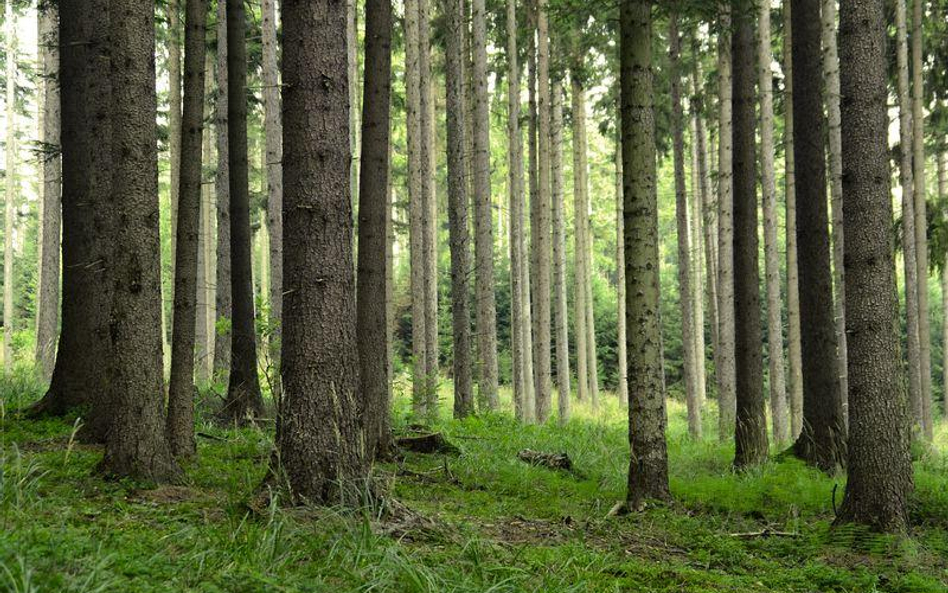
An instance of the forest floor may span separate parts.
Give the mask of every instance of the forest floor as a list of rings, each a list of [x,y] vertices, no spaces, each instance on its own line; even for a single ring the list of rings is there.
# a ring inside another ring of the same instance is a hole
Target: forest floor
[[[612,505],[624,497],[628,454],[625,417],[610,393],[597,420],[583,404],[568,425],[521,426],[506,415],[443,421],[436,427],[459,451],[438,455],[408,454],[402,462],[377,466],[377,475],[399,510],[393,517],[310,508],[259,507],[253,503],[273,442],[267,428],[225,429],[201,422],[198,458],[187,465],[184,484],[154,489],[138,484],[103,480],[92,473],[102,450],[73,442],[76,419],[27,421],[14,410],[40,395],[28,381],[7,382],[0,393],[0,591],[23,592],[190,591],[213,592],[299,591],[460,592],[490,591],[887,592],[948,591],[948,429],[942,425],[935,450],[918,456],[911,538],[881,537],[851,529],[831,529],[835,497],[841,502],[845,479],[826,476],[792,460],[775,461],[743,475],[730,470],[731,445],[717,443],[712,415],[706,418],[707,440],[699,444],[687,439],[683,405],[670,403],[669,454],[673,503],[628,516],[606,517]],[[517,458],[522,449],[567,453],[574,465],[572,473],[531,466]],[[399,397],[396,416],[403,422],[408,403]]]

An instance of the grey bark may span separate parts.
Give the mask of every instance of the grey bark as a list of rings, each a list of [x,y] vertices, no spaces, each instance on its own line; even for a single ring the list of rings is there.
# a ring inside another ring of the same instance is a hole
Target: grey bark
[[[213,236],[211,216],[214,186],[213,180],[205,178],[203,174],[213,157],[212,133],[206,126],[202,138],[202,161],[201,198],[199,218],[197,269],[196,313],[195,322],[195,382],[200,385],[206,385],[212,377],[214,327],[213,298],[213,255],[211,249],[211,243]],[[214,91],[213,68],[214,70],[213,56],[205,50],[204,122],[210,122],[214,118],[209,99]]]
[[[181,39],[180,0],[168,0],[165,9],[167,13],[169,42],[166,66],[168,73],[168,98],[169,174],[169,195],[171,224],[170,251],[172,284],[163,292],[168,301],[173,302],[174,273],[177,247],[177,226],[180,180],[180,160],[182,136],[181,49]],[[168,310],[163,300],[162,309],[162,329],[163,349],[166,361],[171,358],[171,353],[169,337],[173,330],[173,320],[168,318]]]
[[[570,72],[571,85],[572,133],[574,204],[574,314],[577,368],[577,397],[579,401],[590,401],[589,367],[587,341],[588,333],[586,327],[587,294],[585,288],[587,248],[586,229],[587,209],[583,190],[585,178],[581,163],[582,138],[584,131],[581,126],[582,120],[576,114],[580,114],[583,103],[581,97],[583,90],[578,71],[575,69]]]
[[[562,161],[562,130],[563,124],[562,97],[563,93],[561,82],[557,77],[551,81],[550,95],[551,121],[550,139],[551,191],[553,230],[554,288],[554,310],[556,330],[556,349],[558,401],[558,415],[560,423],[568,422],[570,415],[570,395],[571,391],[570,378],[566,262],[566,242]]]
[[[227,39],[226,0],[218,0],[217,15],[217,49],[216,72],[217,88],[215,116],[215,129],[217,160],[215,179],[217,239],[216,243],[215,294],[215,344],[213,368],[215,380],[222,380],[231,367],[232,308],[231,277],[231,237],[228,132],[228,106]]]
[[[425,310],[425,342],[427,385],[427,411],[429,418],[436,418],[439,403],[438,394],[440,376],[439,363],[438,318],[437,206],[435,180],[435,162],[434,101],[429,26],[430,18],[428,0],[418,0],[419,20],[419,54],[422,150],[421,162],[422,172],[422,194],[424,198],[423,235]]]
[[[621,406],[627,406],[629,401],[628,386],[627,332],[626,317],[626,290],[624,232],[623,181],[621,131],[617,134],[615,154],[616,182],[617,252],[616,256],[617,276],[617,327],[618,331],[617,352],[617,364],[619,376],[618,395]]]

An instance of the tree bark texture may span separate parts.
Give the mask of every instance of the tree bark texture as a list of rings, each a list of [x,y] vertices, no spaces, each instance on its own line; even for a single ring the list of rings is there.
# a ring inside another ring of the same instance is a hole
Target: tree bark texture
[[[232,309],[231,268],[230,184],[228,138],[229,133],[228,118],[229,103],[227,95],[229,86],[227,68],[228,43],[227,38],[226,0],[218,0],[217,15],[217,56],[216,67],[217,89],[215,116],[215,129],[217,160],[215,180],[217,239],[216,243],[215,302],[215,320],[216,336],[213,368],[215,380],[222,380],[229,371],[231,364]]]
[[[558,402],[558,415],[560,423],[565,423],[570,418],[570,399],[571,389],[569,355],[568,317],[566,263],[566,241],[562,160],[562,135],[563,119],[562,102],[563,90],[559,79],[555,78],[551,81],[550,94],[551,122],[550,143],[551,185],[551,200],[553,227],[554,289],[553,299],[556,330],[556,347]]]

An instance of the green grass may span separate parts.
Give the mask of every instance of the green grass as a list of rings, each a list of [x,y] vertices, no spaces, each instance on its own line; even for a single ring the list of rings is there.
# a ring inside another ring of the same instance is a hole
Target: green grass
[[[574,419],[564,426],[520,426],[505,414],[458,421],[444,419],[438,426],[461,453],[447,456],[408,455],[402,464],[377,466],[376,473],[391,495],[413,512],[380,521],[369,511],[353,513],[332,509],[270,507],[250,510],[271,448],[271,435],[259,429],[225,430],[202,422],[200,430],[223,440],[200,438],[198,459],[186,467],[186,484],[149,490],[145,485],[103,480],[92,473],[102,451],[72,442],[76,419],[28,421],[12,411],[39,395],[37,387],[22,379],[1,387],[4,404],[0,411],[0,591],[228,591],[400,592],[495,591],[658,591],[915,592],[948,590],[948,462],[948,430],[940,430],[935,450],[916,462],[915,524],[910,538],[881,537],[852,529],[832,530],[834,484],[841,501],[844,479],[828,477],[793,461],[774,462],[744,475],[730,471],[731,446],[717,444],[712,417],[706,418],[707,442],[689,441],[682,405],[670,403],[669,455],[674,505],[651,507],[636,515],[606,519],[610,507],[624,496],[628,448],[622,411],[610,395],[598,417],[579,404]],[[517,451],[525,448],[569,452],[579,476],[527,466],[516,458]],[[767,528],[795,536],[736,537]],[[405,425],[408,402],[401,396],[395,405],[398,422]]]

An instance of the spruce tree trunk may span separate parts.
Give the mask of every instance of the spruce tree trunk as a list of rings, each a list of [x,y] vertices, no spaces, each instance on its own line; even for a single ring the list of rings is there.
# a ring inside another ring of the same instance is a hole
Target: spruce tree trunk
[[[699,409],[703,408],[706,398],[705,331],[705,320],[702,260],[704,248],[702,238],[702,203],[700,171],[700,154],[698,150],[696,119],[693,112],[689,114],[689,129],[691,141],[690,151],[691,155],[691,185],[689,209],[690,236],[692,240],[690,254],[692,266],[691,297],[693,311],[695,334],[694,345],[695,367],[695,389]],[[692,112],[694,105],[692,101],[691,106]]]
[[[284,156],[285,193],[284,198],[284,279],[286,287],[282,357],[284,364],[284,394],[276,434],[278,478],[287,484],[294,502],[355,507],[363,502],[370,470],[361,434],[358,348],[356,336],[356,308],[352,242],[353,224],[350,191],[349,102],[346,37],[338,33],[346,27],[346,4],[322,0],[314,2],[288,2],[283,6]],[[315,86],[309,81],[324,81]]]
[[[942,272],[942,290],[943,334],[942,338],[943,348],[943,372],[945,379],[943,379],[943,392],[942,396],[943,404],[943,415],[948,409],[948,324],[945,320],[945,312],[948,312],[948,275],[943,265]],[[941,204],[948,198],[948,149],[943,148],[943,152],[938,156],[937,165],[938,198]]]
[[[672,12],[669,17],[669,67],[672,109],[671,120],[674,168],[675,208],[677,227],[677,269],[683,355],[683,380],[686,399],[689,435],[698,441],[701,437],[701,416],[696,387],[695,334],[691,284],[692,280],[690,242],[690,232],[684,154],[684,121],[681,94],[680,69],[680,38],[677,12]]]
[[[490,148],[489,135],[490,121],[488,87],[486,10],[484,0],[472,0],[472,27],[471,44],[473,56],[473,77],[474,109],[472,126],[473,132],[473,187],[475,242],[475,281],[478,366],[478,397],[480,406],[493,411],[499,407],[498,388],[496,309],[494,282],[494,245],[490,174]],[[541,421],[546,419],[541,415]]]
[[[803,383],[799,285],[796,219],[795,164],[793,136],[794,123],[793,110],[793,68],[792,53],[791,0],[784,0],[783,13],[783,63],[785,91],[784,96],[785,120],[784,131],[785,177],[787,300],[789,379],[788,383],[790,416],[790,437],[795,441],[802,431],[803,413]]]
[[[843,204],[847,238],[845,246],[847,329],[849,333],[850,423],[847,485],[837,523],[860,523],[881,531],[905,531],[908,523],[908,502],[913,486],[907,401],[902,382],[898,332],[898,309],[891,229],[892,211],[888,180],[886,42],[883,0],[842,0],[840,33],[842,129]]]
[[[537,328],[534,324],[534,307],[533,300],[536,290],[536,250],[532,242],[532,206],[538,199],[538,155],[537,132],[538,122],[537,99],[537,63],[535,35],[530,34],[528,38],[527,50],[528,124],[527,134],[528,138],[528,190],[530,211],[523,216],[530,221],[531,244],[527,244],[525,239],[524,251],[525,289],[524,297],[525,309],[525,318],[530,324],[524,331],[525,348],[529,346],[530,352],[528,367],[531,387],[528,400],[528,416],[531,422],[536,421],[536,401],[540,390],[538,370],[539,360]],[[537,26],[537,18],[536,1],[530,0],[527,4],[528,19],[527,31],[535,31]]]
[[[389,191],[391,72],[392,7],[390,0],[370,0],[366,5],[365,64],[361,156],[359,198],[357,302],[357,333],[366,455],[370,460],[390,456],[392,445],[389,422],[391,394],[390,344],[388,334],[390,312],[388,299],[379,297],[390,292],[389,282],[388,229],[390,216]],[[386,340],[378,339],[385,334]]]
[[[61,117],[59,63],[59,11],[57,6],[48,3],[39,12],[39,51],[42,71],[41,114],[40,142],[43,153],[41,165],[41,182],[39,260],[39,285],[37,289],[36,359],[39,376],[42,382],[48,382],[51,378],[55,362],[60,300],[60,277],[62,217],[62,192],[61,175],[62,165],[60,149]]]
[[[825,102],[827,117],[829,174],[832,217],[832,255],[834,291],[834,307],[837,347],[838,375],[845,422],[848,414],[847,341],[845,318],[845,278],[843,260],[845,236],[842,212],[842,175],[841,154],[839,57],[837,52],[836,5],[837,0],[823,0],[821,17],[823,57],[823,73],[825,88]]]
[[[773,437],[777,443],[784,443],[790,438],[787,423],[785,369],[784,364],[780,261],[778,237],[777,205],[774,160],[774,127],[773,84],[770,16],[771,4],[769,0],[760,0],[758,26],[758,78],[760,102],[760,157],[765,253],[765,276],[767,303],[769,382]]]
[[[624,238],[626,258],[627,312],[630,395],[629,414],[629,433],[631,449],[628,483],[627,503],[634,510],[642,509],[647,499],[669,500],[667,449],[665,436],[666,420],[660,329],[659,245],[657,223],[657,205],[651,50],[652,42],[651,3],[643,0],[623,0],[620,6],[620,65],[622,146],[623,154]]]
[[[202,137],[202,168],[200,216],[198,241],[197,278],[195,332],[195,380],[198,385],[206,385],[212,377],[212,361],[214,330],[213,297],[213,255],[211,251],[211,243],[213,236],[212,216],[214,183],[203,175],[213,158],[213,148],[211,131],[206,125]],[[205,50],[204,122],[210,122],[214,118],[210,100],[214,91],[213,56]]]
[[[579,401],[590,401],[589,382],[586,318],[586,302],[587,294],[585,289],[586,267],[586,219],[587,213],[583,188],[585,179],[581,165],[582,138],[585,130],[581,127],[582,118],[576,116],[582,111],[582,98],[583,89],[578,68],[573,68],[570,73],[571,86],[572,134],[574,205],[574,234],[575,238],[574,257],[574,315],[577,365],[577,397]]]
[[[432,419],[437,417],[438,404],[439,372],[437,258],[437,207],[435,185],[435,162],[434,107],[429,26],[430,15],[428,0],[418,0],[419,20],[419,62],[420,78],[419,83],[421,130],[421,153],[423,212],[423,242],[425,311],[426,400],[428,417]]]
[[[227,396],[221,416],[231,421],[243,421],[248,417],[260,416],[263,412],[263,402],[258,381],[252,267],[251,233],[249,203],[247,138],[247,108],[246,91],[247,65],[245,35],[246,26],[243,0],[227,0],[227,27],[228,49],[227,61],[228,81],[228,140],[231,240],[231,292],[233,308],[230,375]]]
[[[553,223],[554,291],[554,309],[556,329],[556,347],[558,402],[558,412],[560,424],[569,420],[571,387],[570,382],[567,291],[566,286],[566,244],[562,158],[562,130],[563,122],[561,81],[555,77],[551,83],[551,116],[550,147],[552,215]]]
[[[616,265],[617,273],[617,318],[618,338],[617,343],[618,393],[619,403],[623,406],[627,406],[629,402],[628,387],[628,376],[626,308],[626,290],[624,234],[623,179],[621,135],[621,130],[616,139],[615,159],[616,177],[616,198],[617,244]]]
[[[213,369],[215,380],[223,380],[229,371],[231,364],[232,310],[231,273],[231,239],[228,131],[228,110],[227,37],[226,0],[218,0],[217,17],[217,54],[216,69],[217,89],[215,117],[217,164],[215,179],[217,239],[216,243],[215,344]]]
[[[160,326],[161,311],[160,240],[157,222],[159,215],[157,141],[154,120],[156,109],[154,50],[154,2],[146,0],[110,0],[108,8],[110,66],[99,74],[111,78],[108,122],[111,126],[112,144],[111,192],[105,199],[119,222],[110,241],[115,257],[105,276],[113,288],[108,325],[111,353],[106,363],[107,387],[105,411],[110,417],[103,458],[98,469],[108,476],[162,482],[176,479],[181,472],[173,460],[164,431],[164,389]],[[203,68],[203,56],[197,68]]]
[[[807,288],[801,292],[801,326],[804,398],[802,434],[794,445],[795,455],[825,471],[831,472],[846,464],[846,433],[839,385],[831,271],[826,188],[825,123],[823,115],[821,52],[821,22],[813,17],[820,9],[820,0],[795,0],[792,6],[794,113],[807,115],[807,124],[793,128],[796,174],[797,235],[799,255],[799,284]]]
[[[469,205],[465,175],[465,116],[463,35],[464,31],[464,9],[463,0],[444,0],[443,11],[446,20],[445,43],[445,63],[448,187],[448,209],[451,261],[451,299],[454,359],[454,418],[463,418],[474,413],[474,398],[472,376],[471,319],[469,298],[470,244],[468,221]]]
[[[6,44],[6,92],[5,101],[6,105],[5,174],[5,187],[4,202],[5,206],[4,227],[4,254],[3,361],[5,374],[9,375],[12,369],[13,358],[12,341],[15,322],[14,317],[13,243],[16,205],[17,199],[16,172],[17,158],[16,131],[16,80],[17,74],[16,53],[17,49],[16,24],[12,0],[5,1]]]
[[[722,8],[719,18],[721,28],[718,41],[719,129],[718,203],[718,313],[719,317],[718,344],[719,353],[716,357],[716,377],[719,411],[719,441],[729,440],[735,433],[735,336],[733,246],[732,143],[732,89],[731,72],[730,9]]]
[[[756,186],[757,174],[755,114],[755,66],[758,51],[754,43],[754,16],[748,14],[735,16],[732,38],[733,88],[733,196],[734,310],[741,313],[735,316],[735,386],[736,392],[735,467],[744,468],[758,465],[766,460],[768,452],[768,438],[763,389],[763,374],[759,263],[759,252]]]
[[[168,73],[168,124],[169,196],[171,227],[170,239],[171,285],[163,290],[162,317],[162,330],[163,350],[166,363],[171,360],[171,347],[170,336],[173,330],[173,319],[169,319],[168,314],[167,302],[173,303],[174,296],[173,291],[174,285],[177,237],[177,216],[179,201],[180,177],[180,162],[182,130],[181,57],[181,39],[180,0],[168,0],[165,9],[167,13],[169,42],[168,42],[166,66]]]
[[[204,126],[205,50],[206,0],[185,0],[185,48],[184,91],[180,161],[180,187],[178,192],[177,231],[171,373],[169,382],[168,411],[166,427],[168,441],[172,454],[177,457],[190,457],[196,453],[194,430],[194,407],[195,323],[197,306],[199,241],[202,183],[202,146]]]
[[[262,76],[265,120],[265,155],[267,196],[266,225],[268,233],[269,292],[266,296],[269,302],[269,352],[271,363],[275,370],[271,383],[274,400],[279,401],[281,390],[279,352],[283,296],[282,273],[282,252],[283,248],[282,229],[282,200],[283,190],[282,167],[282,123],[277,54],[277,42],[274,0],[263,0],[261,5],[263,58]]]
[[[920,383],[922,410],[922,428],[925,440],[931,442],[934,436],[932,404],[931,353],[931,334],[928,298],[929,259],[927,232],[928,228],[927,219],[924,132],[925,106],[923,68],[923,16],[925,0],[913,0],[911,48],[912,62],[913,163],[914,175],[915,224],[917,277],[919,330]]]

